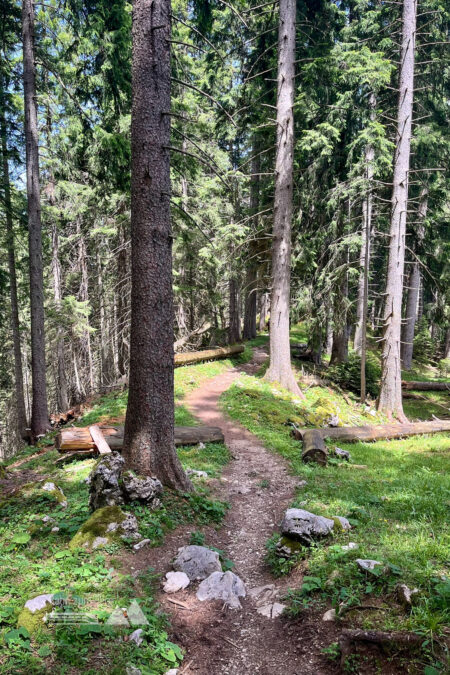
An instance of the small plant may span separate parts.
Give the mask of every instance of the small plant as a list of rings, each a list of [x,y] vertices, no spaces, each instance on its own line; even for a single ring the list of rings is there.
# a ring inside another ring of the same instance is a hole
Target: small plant
[[[446,358],[441,360],[438,364],[438,368],[439,372],[442,377],[450,377],[450,358]]]
[[[346,362],[330,366],[327,371],[327,377],[344,389],[348,389],[355,392],[360,392],[360,378],[361,358],[355,353],[351,353]],[[369,352],[366,358],[366,391],[373,397],[377,397],[379,390],[379,384],[381,373],[381,369],[377,359]]]
[[[270,486],[270,482],[268,479],[264,479],[260,481],[259,486],[262,488],[269,488]]]
[[[290,573],[304,557],[304,549],[300,544],[298,552],[293,554],[289,557],[286,557],[280,554],[280,549],[279,547],[281,539],[279,535],[275,533],[267,541],[265,546],[267,551],[264,561],[269,567],[274,577],[279,577],[284,576]]]
[[[330,646],[324,647],[321,651],[321,653],[325,655],[329,659],[333,661],[335,661],[339,658],[340,654],[340,649],[338,643],[334,642],[329,645]]]
[[[434,358],[436,351],[436,345],[434,340],[432,339],[428,330],[427,321],[425,317],[421,319],[421,320],[418,326],[416,335],[415,335],[413,343],[413,357],[415,361],[424,364],[429,364]]]

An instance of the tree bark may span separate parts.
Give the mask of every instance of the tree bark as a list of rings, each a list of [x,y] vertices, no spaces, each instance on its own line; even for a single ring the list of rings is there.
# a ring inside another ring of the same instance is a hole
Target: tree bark
[[[267,326],[266,327],[267,319],[267,312],[269,304],[269,299],[267,293],[262,293],[260,299],[260,308],[259,329],[261,332],[266,330]]]
[[[20,333],[19,310],[17,291],[17,283],[14,238],[11,194],[9,172],[7,141],[7,124],[6,120],[3,81],[0,81],[0,124],[3,173],[3,190],[6,225],[6,241],[8,256],[8,266],[10,286],[11,323],[13,342],[14,362],[15,392],[17,423],[17,429],[20,438],[24,438],[27,426],[26,410],[24,392]]]
[[[370,441],[408,437],[414,435],[429,434],[450,431],[450,420],[437,420],[423,422],[399,424],[395,423],[380,425],[369,425],[358,427],[350,427],[322,428],[313,430],[309,429],[294,429],[291,434],[298,440],[303,440],[304,436],[308,435],[308,443],[309,449],[312,449],[314,439],[318,439],[317,433],[324,439],[328,438],[333,440],[350,441]],[[317,450],[323,449],[319,442]],[[316,435],[310,435],[310,431],[315,431]]]
[[[239,301],[238,294],[238,285],[235,277],[231,277],[229,281],[229,345],[233,344],[241,340],[240,331]]]
[[[141,474],[157,476],[164,485],[189,491],[193,487],[184,472],[175,450],[174,435],[174,355],[172,269],[172,233],[170,213],[170,110],[171,105],[170,68],[171,0],[135,0],[133,6],[132,39],[131,204],[131,276],[132,280],[129,396],[126,417],[123,453],[128,466]]]
[[[409,278],[405,322],[403,326],[402,335],[401,354],[403,369],[410,370],[412,365],[414,333],[416,321],[420,280],[420,271],[419,264],[417,261],[412,263]]]
[[[259,152],[259,146],[254,138],[252,146],[252,151],[253,157],[251,163],[250,194],[250,210],[253,215],[252,224],[251,240],[248,253],[245,298],[244,325],[243,334],[244,339],[252,339],[256,337],[257,329],[256,323],[257,307],[257,246],[254,244],[256,239],[259,219],[257,214],[259,210],[260,157]]]
[[[293,171],[294,125],[293,109],[294,95],[294,78],[296,5],[295,0],[280,0],[279,9],[277,113],[277,144],[275,170],[275,189],[272,257],[272,279],[270,329],[270,365],[265,377],[268,381],[275,381],[296,395],[302,395],[291,367],[289,331],[290,296],[291,231],[293,206]]]
[[[403,410],[401,387],[401,356],[400,352],[401,334],[401,318],[405,249],[406,223],[408,200],[408,183],[413,105],[414,73],[414,55],[416,24],[416,0],[404,0],[403,7],[402,45],[400,59],[399,92],[396,147],[394,157],[393,187],[391,211],[389,254],[385,297],[381,383],[377,406],[379,410],[390,416],[394,415],[401,420],[406,420]]]
[[[36,101],[34,33],[35,29],[34,0],[23,0],[22,11],[23,67],[26,157],[27,195],[30,283],[31,331],[32,376],[32,401],[31,432],[33,439],[45,434],[49,427],[49,420],[47,402],[45,348],[42,238],[40,199],[37,106]]]
[[[128,286],[127,279],[128,267],[126,243],[125,232],[125,225],[122,223],[119,227],[118,237],[119,239],[119,249],[117,259],[117,275],[118,279],[117,286],[117,340],[118,362],[118,368],[119,376],[125,375],[127,370],[126,366],[128,359],[128,353],[126,340],[128,323],[127,313],[128,307],[127,296]]]
[[[444,348],[444,353],[443,358],[445,359],[449,359],[450,357],[450,327],[446,329]]]
[[[56,331],[56,349],[57,371],[57,398],[58,410],[62,412],[69,408],[69,402],[65,363],[64,332],[62,326],[58,325]],[[61,288],[61,268],[59,260],[59,238],[56,224],[54,223],[52,229],[52,264],[53,280],[54,300],[57,311],[61,310],[62,291]]]

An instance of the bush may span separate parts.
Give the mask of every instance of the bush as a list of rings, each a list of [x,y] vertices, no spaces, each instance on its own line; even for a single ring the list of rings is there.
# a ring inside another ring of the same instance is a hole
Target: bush
[[[449,377],[450,375],[450,358],[446,358],[441,360],[438,364],[438,368],[439,372],[442,377]]]
[[[426,319],[422,318],[417,327],[417,332],[414,338],[413,345],[413,358],[419,363],[428,364],[433,360],[436,350],[436,345],[430,335]]]
[[[355,352],[349,355],[347,362],[330,366],[327,371],[327,376],[334,382],[343,388],[359,393],[360,391],[360,378],[361,358]],[[369,352],[366,359],[366,392],[375,398],[378,394],[379,390],[379,384],[381,373],[381,368],[376,358]]]

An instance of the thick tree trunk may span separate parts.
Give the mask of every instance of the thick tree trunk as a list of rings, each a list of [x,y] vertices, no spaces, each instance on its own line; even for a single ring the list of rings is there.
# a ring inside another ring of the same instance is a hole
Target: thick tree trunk
[[[47,403],[45,349],[44,314],[43,268],[42,255],[42,235],[40,201],[37,107],[36,100],[34,35],[35,29],[34,6],[33,0],[23,0],[22,11],[23,62],[24,105],[25,121],[26,163],[29,246],[30,290],[32,372],[32,402],[31,433],[33,438],[43,435],[50,428]]]
[[[69,402],[65,363],[64,332],[62,326],[58,325],[56,331],[56,350],[57,372],[57,402],[59,411],[66,411],[69,407]],[[56,224],[54,223],[52,229],[52,264],[53,280],[54,300],[57,311],[61,310],[62,291],[61,286],[61,268],[59,260],[59,239]]]
[[[7,142],[7,129],[4,100],[3,82],[0,82],[0,122],[3,177],[3,191],[6,226],[6,243],[8,255],[8,266],[10,286],[11,319],[14,359],[15,391],[17,422],[17,429],[20,438],[24,438],[27,425],[24,391],[20,335],[19,310],[17,291],[16,263],[15,254],[12,209]]]
[[[233,344],[241,340],[240,331],[239,299],[238,294],[238,285],[235,277],[231,277],[229,281],[229,344]]]
[[[270,365],[265,377],[270,381],[278,381],[283,387],[298,395],[302,395],[291,367],[289,331],[290,296],[291,232],[293,204],[293,161],[294,139],[294,119],[293,114],[296,5],[295,0],[280,0],[279,11],[278,62],[277,117],[277,145],[275,171],[275,189],[272,257],[272,279],[270,329]]]
[[[406,223],[408,200],[408,183],[413,105],[414,73],[414,57],[416,22],[416,0],[404,0],[403,9],[402,43],[400,61],[399,93],[396,146],[394,160],[394,167],[388,267],[385,297],[381,383],[378,401],[378,409],[389,415],[393,415],[402,420],[406,419],[403,410],[401,388],[401,356],[400,352],[401,334],[401,318],[405,249]]]
[[[267,321],[267,314],[269,306],[269,298],[267,293],[262,293],[260,299],[260,307],[259,330],[261,331],[265,331],[267,327],[266,325]]]
[[[420,271],[419,264],[417,261],[412,263],[409,278],[405,322],[403,326],[402,335],[401,354],[403,369],[410,370],[412,365],[414,333],[416,321],[420,280]]]
[[[132,40],[133,44],[132,66],[131,181],[131,322],[129,396],[126,418],[123,454],[129,467],[142,474],[157,476],[165,485],[185,490],[193,488],[183,469],[175,451],[174,434],[174,356],[172,270],[172,232],[170,214],[170,112],[171,102],[170,79],[171,0],[134,0],[133,7]]]
[[[330,365],[344,363],[348,360],[348,331],[346,326],[334,330],[333,334],[333,338],[330,362]]]

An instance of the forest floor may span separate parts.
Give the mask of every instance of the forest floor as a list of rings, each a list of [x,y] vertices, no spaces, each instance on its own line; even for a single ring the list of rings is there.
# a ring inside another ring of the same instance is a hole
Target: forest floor
[[[49,436],[38,451],[30,447],[6,465],[7,473],[0,482],[0,559],[0,674],[30,673],[126,675],[135,666],[145,675],[161,675],[182,659],[178,675],[314,674],[349,673],[397,675],[401,673],[436,675],[445,671],[445,646],[448,642],[450,585],[448,577],[449,436],[444,434],[403,440],[341,445],[352,453],[351,463],[367,465],[364,471],[343,467],[333,458],[327,468],[302,464],[298,444],[290,435],[290,422],[314,427],[321,415],[336,411],[345,425],[383,421],[371,410],[363,408],[351,394],[345,398],[329,386],[316,386],[297,363],[307,400],[301,401],[260,377],[264,371],[266,337],[259,338],[246,348],[243,359],[178,368],[175,374],[176,420],[178,424],[208,423],[222,427],[226,443],[179,448],[182,465],[208,472],[208,479],[196,479],[194,495],[177,495],[167,490],[161,508],[155,511],[130,505],[138,519],[140,532],[151,540],[151,547],[136,552],[115,544],[92,553],[68,550],[67,543],[89,515],[87,478],[94,460],[77,461],[63,467],[55,467],[56,454]],[[192,587],[170,596],[162,592],[161,583],[179,547],[192,543],[213,547],[219,551],[224,569],[231,568],[246,583],[247,597],[242,600],[242,610],[226,610],[221,603],[199,602]],[[274,555],[282,511],[293,505],[324,515],[347,516],[354,527],[286,562]],[[15,628],[19,611],[28,598],[53,591],[72,596],[100,618],[99,628],[60,626],[31,636]],[[415,631],[424,637],[422,653],[382,652],[377,647],[358,649],[340,669],[337,640],[344,627]],[[148,620],[144,643],[138,647],[128,639],[129,630],[110,632],[103,623],[115,606],[126,607],[136,597]],[[92,401],[79,425],[123,420],[127,392],[118,392]],[[275,619],[257,613],[259,603],[248,591],[265,585],[287,609]],[[397,600],[396,587],[400,581],[421,590],[417,606],[407,613]],[[388,574],[381,576],[361,573],[354,562],[357,557],[382,560]],[[52,480],[63,489],[69,503],[65,510],[40,488],[43,480]],[[449,406],[448,394],[438,400],[425,401],[407,414],[427,419],[435,406]],[[321,617],[331,606],[343,612],[335,622],[324,622]],[[358,550],[344,550],[349,541],[358,542]],[[53,518],[52,524],[42,522],[45,516]]]

